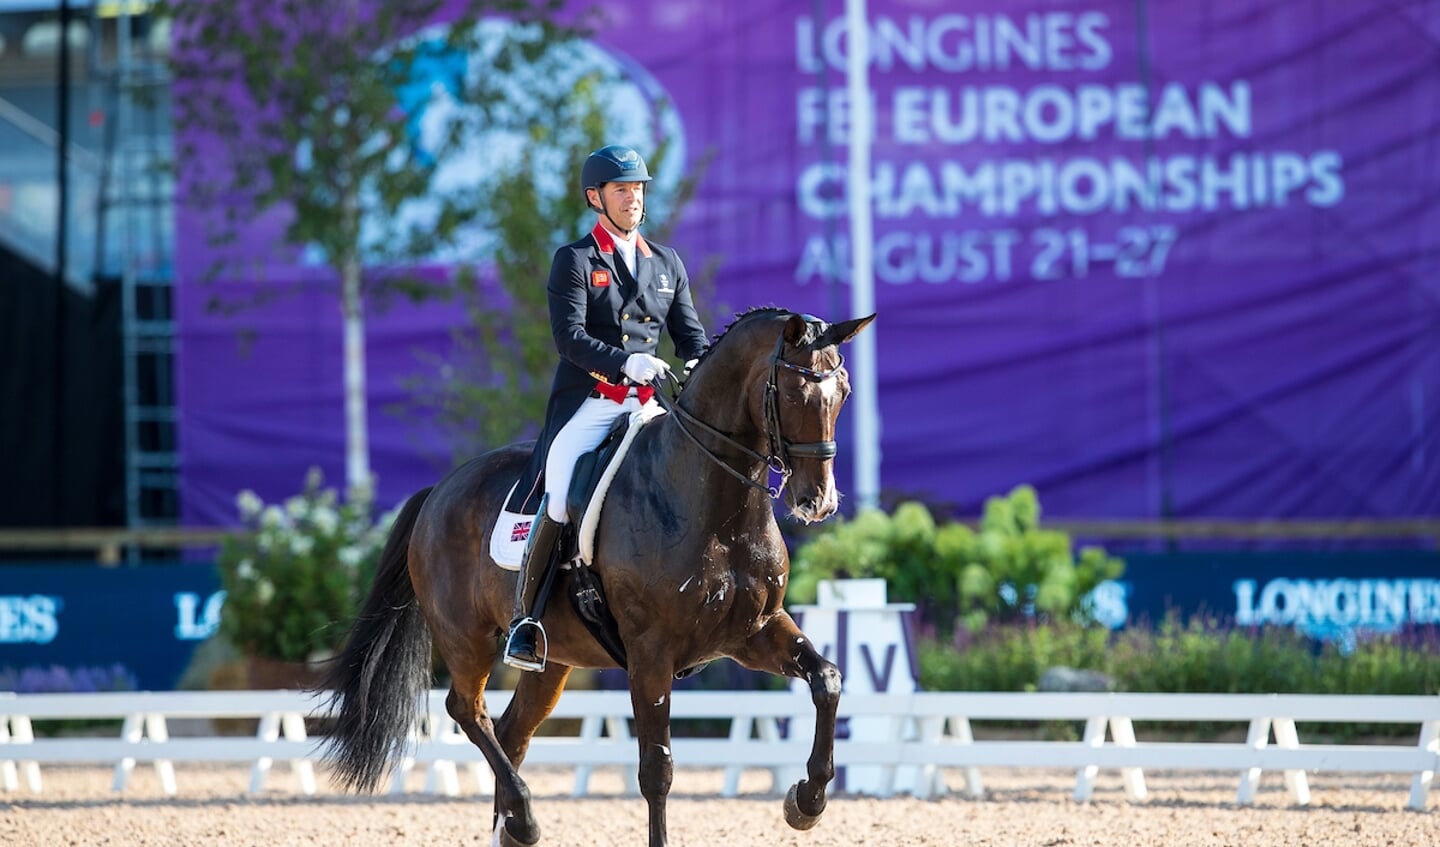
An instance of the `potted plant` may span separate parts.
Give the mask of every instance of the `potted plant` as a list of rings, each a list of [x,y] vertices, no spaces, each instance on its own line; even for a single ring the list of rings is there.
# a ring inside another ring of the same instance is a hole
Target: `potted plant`
[[[374,491],[368,487],[351,488],[342,502],[334,488],[326,488],[320,468],[310,468],[303,491],[279,504],[266,504],[253,490],[240,491],[236,501],[244,531],[230,535],[221,546],[217,562],[225,596],[219,633],[244,656],[250,688],[305,687],[317,678],[312,666],[337,652],[367,593],[394,513],[374,516]]]

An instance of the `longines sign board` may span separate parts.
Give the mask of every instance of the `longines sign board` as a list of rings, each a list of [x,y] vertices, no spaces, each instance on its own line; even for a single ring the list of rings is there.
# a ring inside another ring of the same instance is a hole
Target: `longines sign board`
[[[1098,613],[1111,625],[1157,622],[1173,609],[1187,615],[1202,614],[1239,626],[1273,625],[1290,627],[1315,638],[1347,641],[1361,635],[1398,632],[1408,627],[1440,625],[1440,552],[1398,550],[1378,552],[1302,552],[1125,554],[1127,568],[1122,579],[1099,590],[1096,597]]]
[[[117,663],[134,676],[134,685],[143,690],[174,689],[196,646],[215,632],[223,599],[216,570],[208,563],[115,568],[84,565],[0,566],[0,673],[61,669],[73,676],[81,668],[111,669]]]

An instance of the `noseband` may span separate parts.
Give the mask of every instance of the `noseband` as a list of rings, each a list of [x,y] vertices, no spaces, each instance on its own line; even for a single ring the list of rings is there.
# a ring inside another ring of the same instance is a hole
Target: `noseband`
[[[843,355],[835,368],[821,371],[794,364],[782,358],[784,336],[782,332],[772,354],[763,400],[767,453],[762,455],[706,423],[678,405],[664,400],[661,392],[656,395],[669,410],[677,413],[679,428],[699,449],[728,473],[750,487],[764,491],[773,499],[779,498],[792,472],[791,458],[831,459],[838,451],[836,441],[792,442],[784,438],[780,423],[778,387],[778,374],[781,367],[794,371],[815,382],[822,382],[836,376],[844,367]],[[729,444],[780,475],[780,483],[772,487],[758,482],[734,469],[725,460],[703,445],[687,427],[686,423],[695,425]]]

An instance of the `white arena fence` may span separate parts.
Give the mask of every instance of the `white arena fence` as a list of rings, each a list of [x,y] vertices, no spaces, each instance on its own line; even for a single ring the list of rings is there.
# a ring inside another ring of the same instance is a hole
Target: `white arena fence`
[[[840,716],[888,727],[879,737],[840,739],[835,744],[836,766],[869,767],[881,775],[875,795],[902,791],[926,798],[949,792],[941,768],[959,769],[966,797],[984,797],[981,768],[1075,768],[1074,798],[1089,800],[1100,769],[1118,769],[1130,800],[1146,798],[1144,769],[1238,772],[1237,804],[1251,804],[1263,771],[1282,771],[1291,801],[1301,806],[1310,802],[1307,771],[1411,774],[1410,809],[1426,810],[1434,773],[1440,769],[1440,696],[916,692],[907,694],[847,694],[841,697]],[[250,762],[250,792],[260,792],[274,761],[288,762],[304,794],[314,794],[318,739],[306,738],[305,717],[324,717],[325,700],[296,690],[48,694],[0,693],[0,789],[42,791],[41,765],[59,763],[114,763],[114,789],[123,791],[137,762],[152,763],[166,794],[176,794],[176,762]],[[794,692],[676,692],[673,696],[671,718],[729,721],[728,737],[674,737],[672,747],[676,765],[725,768],[724,796],[735,796],[744,769],[769,769],[779,791],[800,775],[809,752],[814,711],[808,695]],[[535,737],[526,764],[574,767],[573,796],[585,796],[594,767],[620,767],[630,793],[637,793],[635,745],[627,722],[632,713],[628,691],[567,691],[551,717],[579,719],[578,734]],[[459,794],[459,764],[469,769],[481,793],[493,792],[493,779],[481,756],[444,712],[445,690],[429,691],[408,755],[391,779],[391,792],[403,792],[406,773],[423,766],[426,792]],[[1304,744],[1297,735],[1296,722],[1413,724],[1418,728],[1415,744]],[[972,720],[1085,721],[1082,741],[976,740]],[[1136,741],[1136,722],[1248,722],[1246,742]],[[171,737],[167,720],[248,718],[260,721],[255,736]],[[123,719],[120,737],[34,737],[34,722],[67,719]],[[509,702],[509,691],[486,694],[493,715]]]

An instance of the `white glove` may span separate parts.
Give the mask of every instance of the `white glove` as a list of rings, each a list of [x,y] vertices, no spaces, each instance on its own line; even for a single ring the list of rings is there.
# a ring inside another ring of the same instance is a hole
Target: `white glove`
[[[627,359],[622,369],[624,374],[635,384],[644,385],[667,372],[670,367],[666,361],[658,357],[645,353],[631,353]]]
[[[689,360],[684,363],[683,370],[683,375],[688,377],[698,363],[699,359],[698,357]]]

